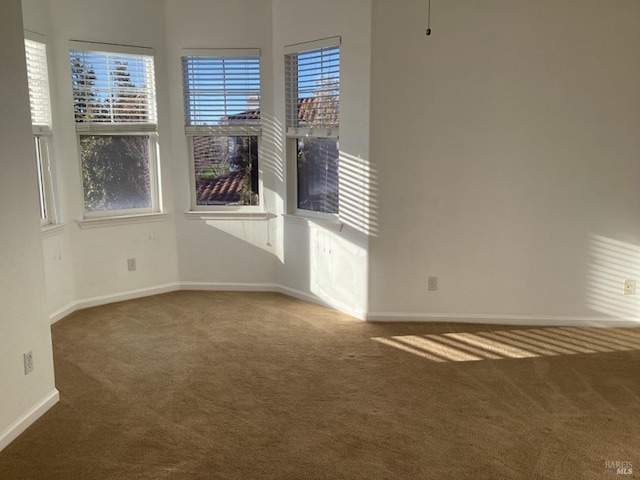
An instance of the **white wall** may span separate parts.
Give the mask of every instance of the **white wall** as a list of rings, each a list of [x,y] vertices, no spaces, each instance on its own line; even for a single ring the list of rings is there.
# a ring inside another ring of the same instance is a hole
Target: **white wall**
[[[72,252],[70,242],[70,236],[67,229],[56,228],[46,231],[43,235],[43,245],[46,279],[47,301],[47,311],[55,316],[56,312],[63,310],[76,299]],[[48,0],[22,0],[22,5],[24,29],[42,35],[47,46],[47,51],[49,59],[49,79],[52,93],[56,91],[56,66],[52,56],[52,41],[51,16]],[[68,181],[65,177],[57,175],[56,162],[56,151],[52,144],[50,155],[52,161],[51,168],[56,197],[52,214],[60,222],[67,221],[67,213],[65,209],[69,195],[66,186]],[[52,95],[51,100],[53,112],[57,112],[58,100],[56,96]],[[58,125],[57,121],[51,126],[54,134]]]
[[[49,255],[47,268],[50,292],[55,290],[59,276],[67,273],[56,270],[57,241],[69,245],[60,261],[69,261],[74,284],[72,303],[81,303],[91,299],[117,297],[122,293],[136,291],[155,291],[156,287],[177,285],[177,260],[175,227],[173,219],[173,197],[171,177],[172,162],[169,139],[170,129],[167,87],[163,2],[152,0],[102,2],[98,0],[50,0],[52,57],[55,70],[53,95],[56,101],[54,116],[54,132],[55,160],[62,221],[67,224],[63,233],[54,237],[45,248]],[[168,216],[158,221],[87,229],[81,229],[76,221],[82,218],[83,210],[82,187],[74,123],[68,54],[70,40],[75,40],[154,47],[159,121],[158,125],[163,199]],[[126,258],[137,258],[137,271],[128,272]]]
[[[2,246],[0,254],[0,367],[0,450],[35,418],[28,413],[58,400],[54,385],[51,339],[47,313],[43,260],[40,230],[34,147],[32,143],[20,0],[6,0],[0,7],[0,57],[3,67],[0,71],[0,162],[3,171],[0,177],[0,242]],[[29,350],[33,351],[34,371],[25,377],[23,366],[23,353]]]
[[[639,318],[639,298],[621,296],[623,278],[640,278],[640,204],[638,194],[640,130],[640,64],[636,58],[640,47],[640,4],[634,0],[604,1],[453,0],[432,3],[432,36],[425,36],[426,2],[415,0],[373,1],[372,129],[372,158],[377,175],[377,214],[380,232],[371,242],[371,311],[375,318],[408,318],[393,313],[437,316],[538,319]],[[439,276],[439,291],[427,293],[427,276]]]
[[[169,86],[171,98],[171,119],[172,177],[175,193],[176,228],[178,239],[179,276],[184,286],[203,288],[253,288],[273,284],[280,245],[278,239],[277,222],[273,220],[208,220],[188,218],[183,214],[190,210],[190,185],[189,160],[185,136],[181,68],[182,48],[259,48],[261,52],[262,91],[261,106],[263,120],[263,133],[260,141],[259,166],[264,188],[261,200],[272,216],[279,211],[278,200],[274,194],[278,166],[274,168],[273,148],[274,126],[269,120],[273,118],[271,34],[271,13],[270,2],[255,0],[166,0],[166,41],[168,56]]]
[[[371,0],[338,1],[334,0],[319,2],[311,0],[273,0],[274,97],[276,108],[276,123],[284,126],[284,46],[335,36],[341,36],[340,135],[340,210],[345,226],[339,231],[285,221],[282,227],[283,245],[282,264],[278,271],[278,282],[293,290],[315,297],[335,307],[361,317],[367,309],[368,237],[373,226],[369,217],[366,176],[369,170],[369,96],[370,72]],[[285,182],[281,180],[278,184],[278,193],[283,200],[286,196]],[[284,163],[284,148],[281,157]]]

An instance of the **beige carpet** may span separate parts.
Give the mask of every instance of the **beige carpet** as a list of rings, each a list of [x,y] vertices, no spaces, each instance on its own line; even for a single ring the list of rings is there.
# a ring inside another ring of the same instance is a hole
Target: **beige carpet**
[[[640,471],[640,331],[511,327],[450,324],[365,324],[347,316],[277,294],[178,292],[76,312],[53,327],[56,378],[62,401],[0,454],[0,480],[201,479],[363,479],[591,479],[638,478]],[[607,462],[632,462],[633,475],[619,477]]]

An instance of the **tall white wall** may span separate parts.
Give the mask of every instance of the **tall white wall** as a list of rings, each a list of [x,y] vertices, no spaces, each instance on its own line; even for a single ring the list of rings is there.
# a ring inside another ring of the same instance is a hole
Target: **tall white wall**
[[[66,224],[65,231],[44,244],[47,254],[49,287],[54,289],[58,278],[66,273],[56,269],[57,263],[69,261],[74,284],[72,303],[108,298],[136,291],[157,291],[158,287],[174,288],[177,284],[177,260],[175,226],[173,218],[173,197],[171,177],[172,162],[169,138],[170,130],[166,67],[164,20],[164,3],[153,0],[126,1],[120,0],[105,2],[98,0],[49,0],[51,24],[52,59],[54,64],[54,133],[55,163],[60,200],[61,220]],[[75,40],[151,47],[155,49],[155,60],[159,123],[158,127],[163,199],[167,216],[159,220],[132,224],[112,225],[82,230],[77,222],[83,214],[82,181],[74,122],[69,60],[69,40]],[[137,271],[128,272],[126,258],[137,258]],[[58,240],[64,250],[58,255]]]
[[[344,225],[341,231],[296,223],[285,220],[282,225],[283,255],[278,271],[278,282],[294,291],[319,299],[335,307],[361,317],[367,309],[368,238],[375,226],[370,214],[368,192],[370,171],[369,160],[369,122],[371,11],[371,0],[355,0],[349,1],[331,0],[320,2],[309,0],[273,0],[273,13],[274,91],[276,123],[281,126],[285,124],[284,109],[284,46],[335,36],[341,37],[340,106],[340,212]],[[276,191],[282,199],[286,199],[286,184],[281,180]],[[280,155],[284,165],[286,149],[283,141]]]
[[[54,318],[56,313],[62,311],[76,300],[73,260],[68,227],[60,228],[50,228],[45,228],[42,236],[45,266],[47,299],[47,310]],[[56,66],[52,56],[52,41],[51,14],[48,0],[22,0],[23,21],[25,30],[42,35],[47,46],[49,61],[49,78],[52,94],[56,92]],[[63,176],[58,175],[55,149],[52,144],[50,153],[52,174],[52,183],[56,186],[55,190],[56,198],[54,211],[49,213],[59,222],[68,222],[68,215],[66,209],[68,189],[66,187],[68,180]],[[57,112],[58,100],[56,96],[51,95],[52,112]],[[57,134],[58,120],[57,118],[52,127],[53,133]]]
[[[373,1],[372,158],[378,179],[376,204],[379,232],[371,241],[371,311],[374,318],[409,318],[399,314],[415,314],[415,318],[434,316],[539,319],[639,318],[639,297],[622,297],[622,279],[640,277],[640,204],[638,193],[640,132],[640,28],[640,4],[634,0],[604,1],[452,0],[432,3],[432,36],[426,37],[426,2],[415,0]],[[439,290],[427,292],[427,276],[439,276]]]
[[[32,142],[20,0],[7,0],[0,5],[0,60],[3,66],[0,72],[0,161],[3,170],[0,179],[0,240],[0,302],[2,306],[0,313],[0,450],[25,427],[25,422],[33,421],[33,411],[41,413],[44,405],[58,400],[54,385],[51,339],[47,311],[36,177],[35,152]],[[23,374],[23,353],[29,350],[33,351],[34,371],[28,375]]]
[[[189,288],[266,288],[273,284],[280,246],[277,224],[273,219],[280,209],[279,200],[274,193],[278,167],[274,152],[275,127],[270,120],[273,116],[271,30],[271,13],[270,2],[255,0],[166,0],[166,41],[168,57],[169,87],[171,99],[171,175],[175,192],[176,229],[178,240],[179,274],[182,283]],[[259,166],[263,184],[263,194],[260,199],[269,215],[269,220],[259,219],[241,220],[189,218],[184,214],[190,210],[190,186],[189,159],[185,134],[181,68],[182,50],[191,48],[258,48],[261,52],[262,93],[261,104],[263,131],[259,148]]]

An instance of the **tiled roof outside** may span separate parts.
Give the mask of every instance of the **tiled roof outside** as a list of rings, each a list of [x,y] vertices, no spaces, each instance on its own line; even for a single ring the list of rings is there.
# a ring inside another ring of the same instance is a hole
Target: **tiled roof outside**
[[[322,97],[298,98],[298,118],[300,126],[318,127],[325,128],[336,128],[339,124],[339,97],[335,96],[326,96]],[[234,123],[250,123],[260,120],[261,116],[261,109],[252,109],[228,116],[223,119],[223,125],[225,122]]]
[[[299,125],[303,126],[325,128],[337,128],[339,124],[339,97],[335,96],[327,96],[323,97],[316,97],[302,98],[298,99],[298,115]]]
[[[236,123],[241,123],[245,122],[250,123],[254,121],[260,120],[261,116],[261,112],[260,109],[253,109],[249,110],[237,113],[238,114],[228,115],[227,117],[223,117],[223,125],[225,120]]]
[[[196,181],[196,193],[198,205],[226,205],[240,202],[243,183],[245,176],[244,172],[231,172],[227,174],[213,179],[203,180]]]

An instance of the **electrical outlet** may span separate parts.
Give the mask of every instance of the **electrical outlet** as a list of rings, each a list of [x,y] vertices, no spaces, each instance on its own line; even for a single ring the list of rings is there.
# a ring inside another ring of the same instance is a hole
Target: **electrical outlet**
[[[135,271],[137,267],[136,266],[136,258],[129,258],[128,257],[127,262],[128,271]]]
[[[431,291],[436,291],[438,287],[438,278],[435,276],[432,276],[428,277],[428,290]]]
[[[635,295],[635,280],[629,279],[628,279],[624,281],[623,288],[623,293],[626,295]]]
[[[33,359],[33,355],[32,351],[28,351],[23,354],[24,368],[25,375],[26,375],[32,372],[34,368]]]

